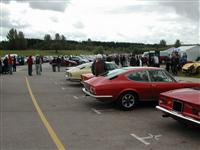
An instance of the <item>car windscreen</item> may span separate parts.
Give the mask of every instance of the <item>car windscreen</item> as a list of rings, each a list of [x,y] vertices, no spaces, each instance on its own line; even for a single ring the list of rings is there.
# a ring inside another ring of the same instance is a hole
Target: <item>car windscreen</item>
[[[119,75],[127,71],[127,69],[120,68],[122,69],[116,69],[108,72],[105,76],[106,78],[111,79],[118,76]]]
[[[91,63],[85,63],[80,65],[76,67],[80,69],[87,67],[87,66],[91,66],[93,64]]]

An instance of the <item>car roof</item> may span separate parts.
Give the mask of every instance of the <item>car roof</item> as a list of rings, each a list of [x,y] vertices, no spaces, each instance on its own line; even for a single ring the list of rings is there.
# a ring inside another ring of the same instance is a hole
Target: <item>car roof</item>
[[[145,70],[165,70],[163,68],[153,67],[122,67],[124,68],[120,68],[128,71],[132,71],[135,70],[137,71],[142,70],[140,71]]]

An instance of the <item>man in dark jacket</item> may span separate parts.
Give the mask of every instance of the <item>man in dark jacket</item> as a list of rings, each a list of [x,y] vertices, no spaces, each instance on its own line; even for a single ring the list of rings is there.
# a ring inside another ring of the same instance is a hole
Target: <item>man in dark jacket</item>
[[[32,76],[32,69],[33,61],[32,56],[29,56],[28,60],[27,58],[28,70],[28,75],[31,76]]]
[[[104,61],[101,54],[98,54],[96,57],[96,58],[92,65],[92,73],[96,76],[98,76],[106,72],[107,71],[105,62]]]

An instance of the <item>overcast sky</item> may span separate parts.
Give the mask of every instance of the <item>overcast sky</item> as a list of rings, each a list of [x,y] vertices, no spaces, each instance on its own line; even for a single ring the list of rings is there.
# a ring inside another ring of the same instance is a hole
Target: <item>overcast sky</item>
[[[11,28],[15,28],[18,31],[24,32],[26,38],[38,38],[43,39],[44,35],[48,33],[54,38],[55,33],[63,34],[68,40],[76,40],[81,41],[89,39],[97,41],[135,42],[144,43],[159,43],[160,39],[165,39],[168,44],[174,44],[175,40],[179,39],[186,44],[193,44],[200,43],[200,9],[199,0],[14,0],[1,0],[0,4],[1,10],[1,31],[0,36],[1,40],[6,40],[6,35]]]

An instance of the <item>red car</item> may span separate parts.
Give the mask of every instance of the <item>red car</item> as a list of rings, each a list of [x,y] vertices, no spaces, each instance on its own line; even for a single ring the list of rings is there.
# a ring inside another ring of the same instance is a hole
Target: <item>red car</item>
[[[83,82],[84,86],[83,91],[85,94],[104,102],[108,102],[117,101],[121,108],[125,110],[129,110],[133,109],[138,101],[144,101],[159,100],[159,94],[163,92],[171,90],[180,88],[193,87],[200,87],[200,83],[184,82],[178,82],[166,71],[164,69],[152,67],[125,67],[120,69],[116,69],[110,72],[104,76],[93,77],[92,79],[87,80]]]
[[[155,107],[163,112],[164,112],[164,117],[171,117],[177,120],[187,124],[192,124],[199,125],[200,127],[200,88],[185,88],[183,89],[178,89],[166,92],[160,94],[159,102],[159,106],[157,106]]]
[[[106,62],[106,69],[109,71],[116,69],[120,68],[114,63],[112,62]],[[83,73],[85,74],[81,74],[81,83],[84,81],[92,78],[95,77],[92,73]]]
[[[86,73],[81,75],[81,80],[82,82],[90,79],[94,77],[95,76],[91,73]]]

